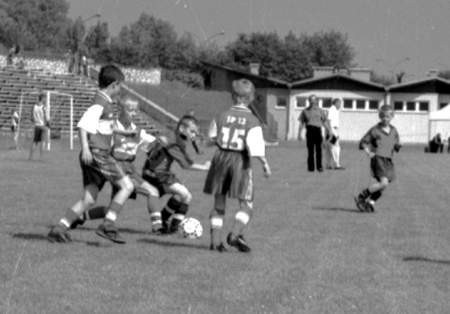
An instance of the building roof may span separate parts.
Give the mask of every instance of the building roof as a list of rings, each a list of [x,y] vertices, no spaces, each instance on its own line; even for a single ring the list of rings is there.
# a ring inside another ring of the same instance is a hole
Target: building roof
[[[386,88],[383,85],[368,81],[357,79],[343,74],[338,73],[322,77],[302,80],[296,81],[290,84],[290,88],[295,89],[324,89],[347,90],[370,91],[376,91],[385,92]]]
[[[233,68],[224,65],[220,65],[212,63],[206,62],[202,62],[204,65],[210,67],[220,69],[237,74],[245,78],[252,80],[252,81],[257,80],[261,82],[264,82],[266,86],[267,85],[273,87],[281,87],[288,88],[289,83],[285,81],[276,78],[263,76],[261,75],[257,75],[246,71]]]
[[[388,91],[393,92],[420,93],[443,93],[450,94],[450,81],[439,77],[428,77],[428,78],[402,83],[392,85],[386,88]]]

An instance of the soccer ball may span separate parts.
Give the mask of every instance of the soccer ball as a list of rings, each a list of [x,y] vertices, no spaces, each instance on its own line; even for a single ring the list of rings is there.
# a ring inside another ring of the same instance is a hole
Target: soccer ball
[[[179,230],[184,238],[195,239],[199,238],[202,236],[203,232],[203,228],[200,222],[200,221],[195,218],[191,217],[186,217],[180,224]]]

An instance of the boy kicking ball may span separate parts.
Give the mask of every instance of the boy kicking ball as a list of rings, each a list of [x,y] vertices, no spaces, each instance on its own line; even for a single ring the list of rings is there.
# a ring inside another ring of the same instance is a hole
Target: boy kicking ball
[[[359,146],[370,158],[370,166],[372,175],[377,181],[362,191],[355,198],[355,202],[358,209],[363,212],[374,212],[374,206],[376,201],[381,197],[382,193],[386,188],[395,178],[395,170],[392,158],[394,153],[399,151],[401,147],[397,129],[390,123],[394,116],[393,108],[389,105],[383,105],[379,111],[380,122],[371,128],[364,136],[361,140]]]

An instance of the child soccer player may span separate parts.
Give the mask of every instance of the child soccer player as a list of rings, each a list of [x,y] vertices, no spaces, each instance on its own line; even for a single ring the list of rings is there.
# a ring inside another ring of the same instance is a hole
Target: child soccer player
[[[174,161],[178,163],[183,169],[200,170],[205,171],[209,169],[210,161],[200,164],[194,163],[186,151],[186,147],[187,143],[191,143],[198,133],[198,126],[195,117],[188,115],[184,115],[178,122],[175,132],[175,141],[167,144],[157,141],[150,145],[146,160],[143,169],[143,173],[142,177],[148,182],[159,190],[160,196],[167,194],[171,195],[161,212],[154,209],[151,217],[152,221],[158,218],[158,214],[162,222],[162,233],[173,233],[177,231],[180,223],[184,218],[188,210],[192,197],[191,193],[186,186],[182,184],[175,174],[171,171],[171,167]]]
[[[383,191],[395,178],[395,169],[392,159],[394,151],[398,152],[401,147],[397,130],[390,122],[394,116],[393,108],[389,105],[383,105],[379,111],[380,122],[368,131],[361,140],[359,146],[370,158],[370,165],[372,176],[377,180],[357,196],[355,198],[356,205],[359,210],[365,212],[374,212],[374,207],[375,203],[381,196]]]
[[[120,93],[120,85],[124,78],[122,71],[114,65],[106,65],[100,69],[98,78],[99,90],[94,98],[93,103],[84,113],[78,124],[81,145],[80,162],[83,179],[84,193],[82,198],[66,211],[65,215],[56,226],[52,227],[47,238],[52,242],[70,242],[71,238],[68,231],[73,222],[83,214],[85,210],[94,204],[101,189],[107,180],[118,187],[118,191],[112,199],[103,223],[99,225],[96,234],[117,243],[125,243],[124,239],[119,235],[115,222],[124,204],[134,189],[133,184],[120,165],[111,154],[114,114],[113,99],[117,98]]]
[[[152,216],[155,206],[152,202],[152,198],[160,197],[157,189],[144,180],[137,172],[133,164],[136,157],[138,148],[144,145],[146,146],[156,140],[153,136],[149,134],[144,130],[137,127],[133,122],[133,118],[136,116],[138,108],[138,102],[128,97],[121,101],[120,111],[118,119],[114,122],[113,133],[113,143],[112,155],[118,162],[132,181],[136,191],[129,197],[134,199],[137,193],[147,198],[147,208]],[[86,211],[81,218],[73,223],[71,228],[75,228],[78,224],[83,224],[85,220],[91,220],[104,218],[107,212],[107,207],[103,206],[98,206]],[[155,232],[161,228],[161,221],[159,212],[159,219],[152,219],[152,227]],[[117,187],[113,185],[112,192],[112,199],[118,191]]]
[[[221,236],[226,206],[226,197],[238,199],[240,208],[237,212],[231,232],[227,235],[227,244],[243,252],[247,252],[251,250],[243,236],[243,231],[251,219],[253,208],[253,179],[251,165],[251,157],[257,158],[262,164],[264,173],[267,178],[271,175],[270,167],[265,157],[265,144],[261,126],[258,120],[248,107],[254,99],[255,89],[253,85],[249,80],[241,79],[232,82],[232,94],[235,105],[220,115],[218,119],[211,124],[208,136],[214,141],[218,148],[214,156],[204,184],[204,193],[214,195],[214,206],[210,214],[211,234],[210,250],[226,251],[222,241]]]

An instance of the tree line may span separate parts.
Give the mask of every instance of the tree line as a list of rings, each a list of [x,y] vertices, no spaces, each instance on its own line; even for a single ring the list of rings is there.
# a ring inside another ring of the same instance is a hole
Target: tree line
[[[95,24],[87,28],[87,20],[80,17],[73,19],[68,17],[69,3],[65,0],[0,0],[0,43],[7,47],[18,45],[26,51],[54,54],[62,54],[68,51],[84,54],[100,63],[113,62],[121,65],[145,68],[161,67],[168,79],[180,79],[194,86],[200,84],[198,76],[202,69],[202,61],[225,65],[239,69],[248,69],[249,63],[256,62],[260,64],[260,74],[287,81],[299,80],[312,76],[312,66],[326,66],[349,67],[354,65],[354,48],[350,45],[347,35],[334,30],[322,31],[311,34],[306,33],[296,34],[290,31],[284,38],[275,32],[264,32],[242,33],[223,47],[219,47],[214,41],[199,41],[189,32],[178,35],[173,25],[148,13],[142,13],[135,22],[122,27],[116,37],[110,34],[108,24],[98,17]]]

